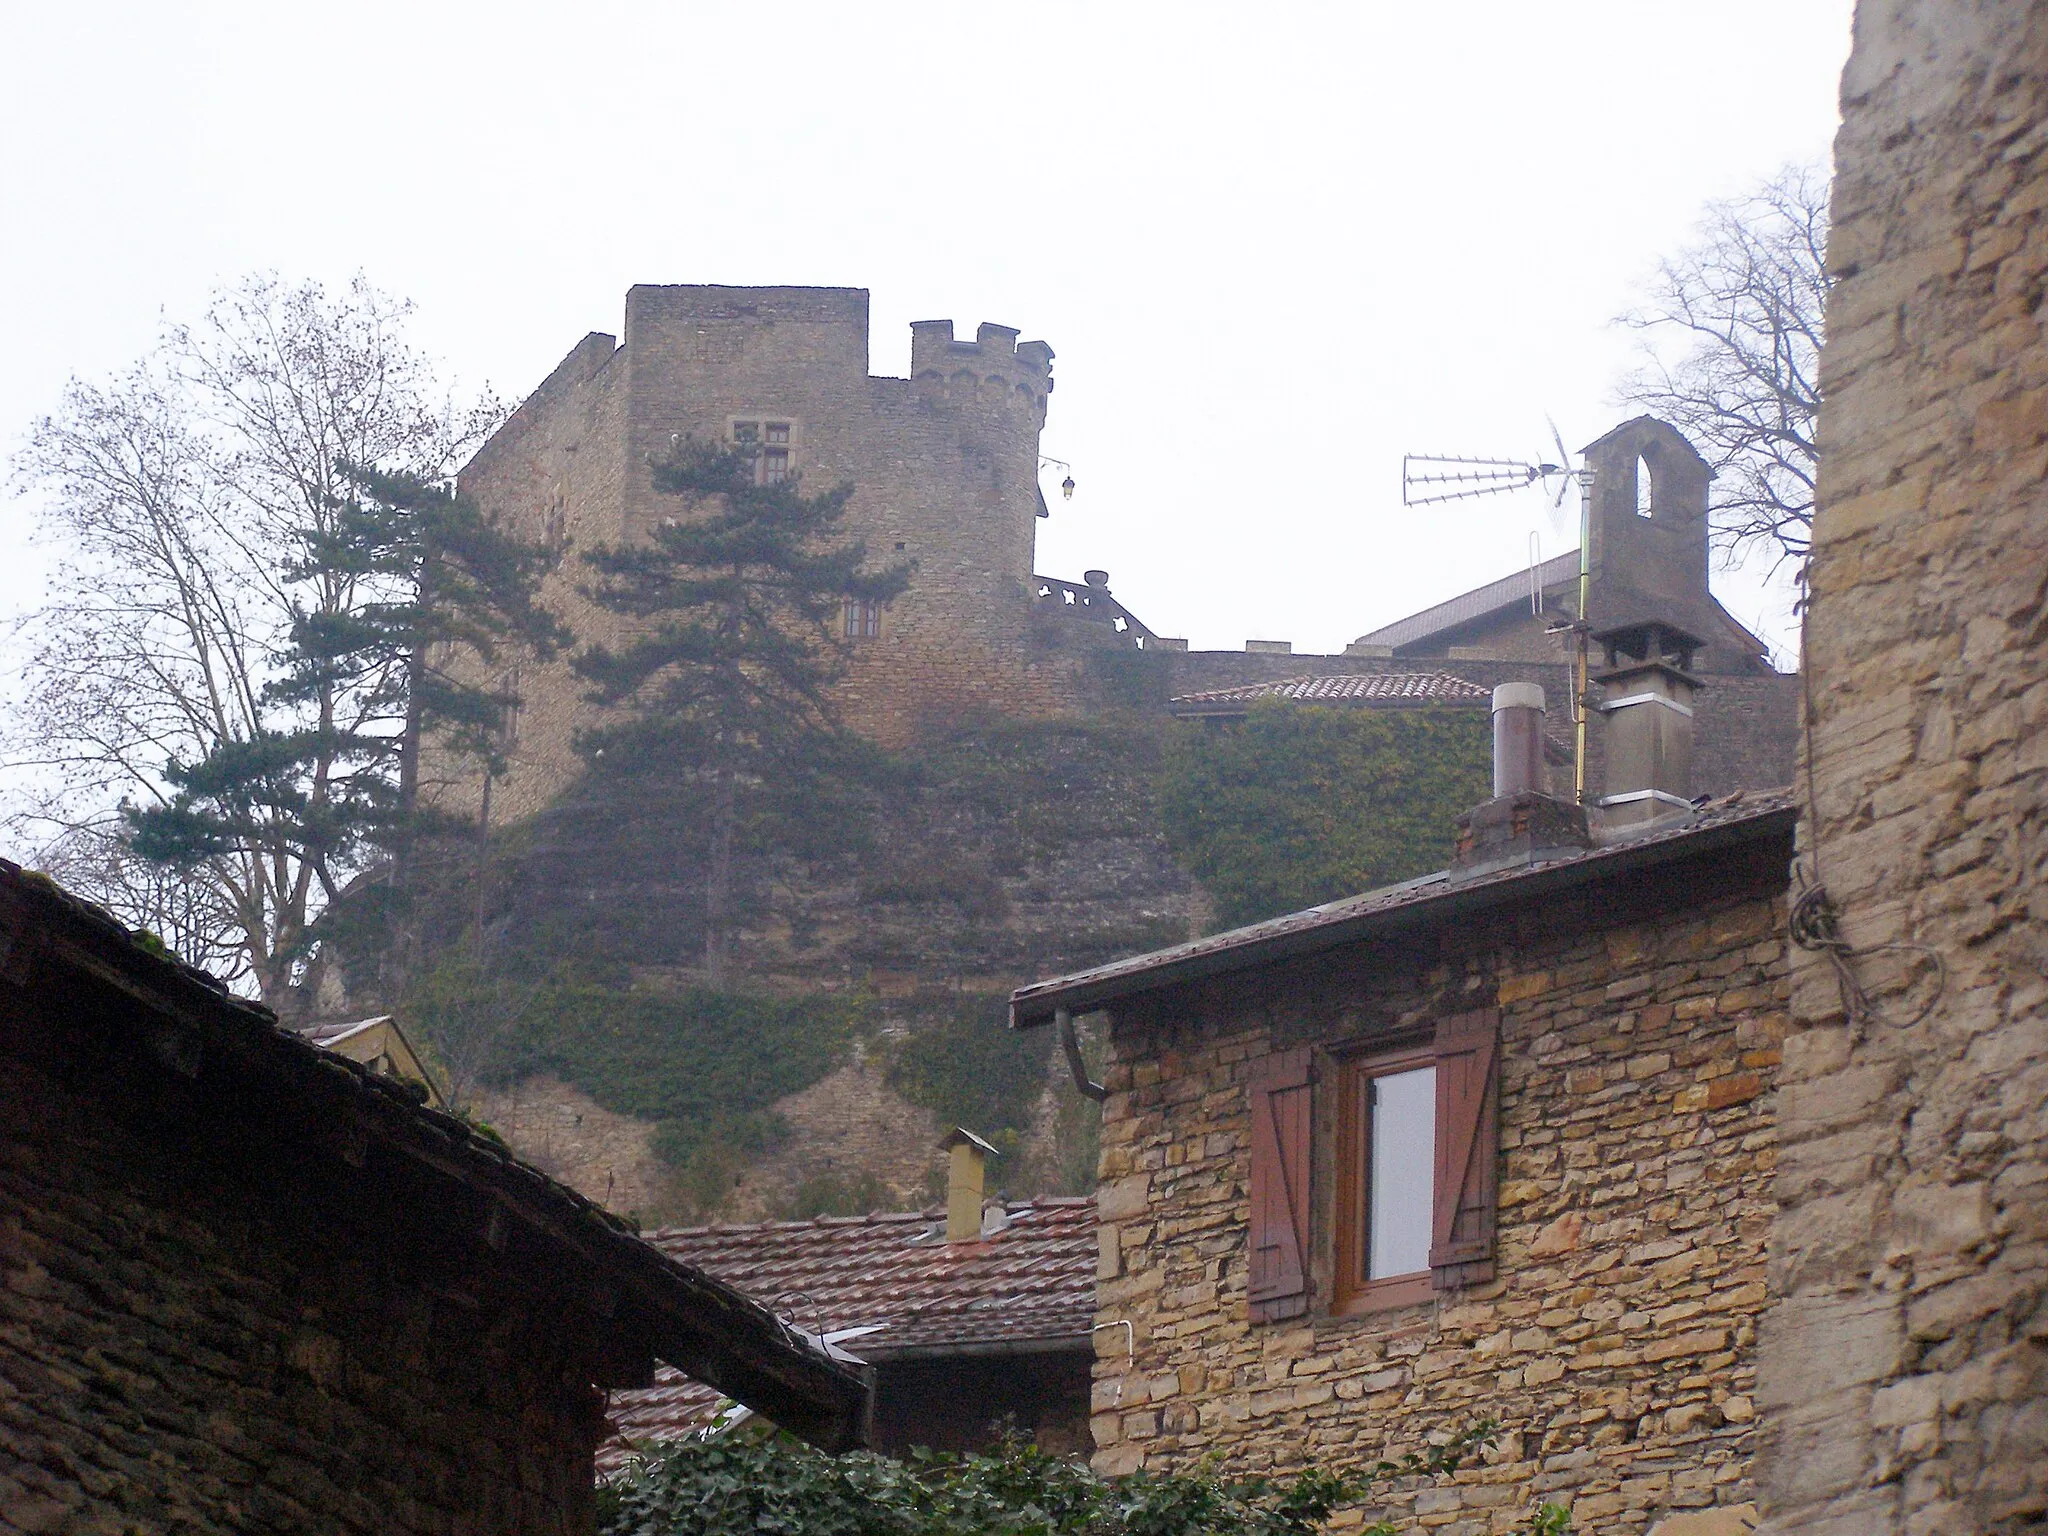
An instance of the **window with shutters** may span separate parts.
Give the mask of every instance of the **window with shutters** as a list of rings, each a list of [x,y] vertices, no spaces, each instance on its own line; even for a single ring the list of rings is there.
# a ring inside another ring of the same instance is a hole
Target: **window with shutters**
[[[1320,1303],[1334,1314],[1349,1314],[1407,1305],[1492,1277],[1498,1147],[1498,1017],[1491,1009],[1442,1019],[1428,1038],[1410,1039],[1396,1049],[1337,1058],[1329,1077],[1335,1112],[1322,1118],[1335,1132],[1332,1191],[1310,1204],[1312,1059],[1307,1049],[1274,1054],[1257,1063],[1249,1086],[1252,1116],[1249,1298],[1254,1322],[1302,1316],[1311,1306],[1310,1242],[1312,1211],[1322,1209],[1329,1223],[1330,1295]]]
[[[1432,1291],[1429,1256],[1433,1233],[1435,1184],[1437,1071],[1433,1049],[1427,1048],[1344,1062],[1338,1073],[1337,1195],[1333,1249],[1333,1310],[1354,1312],[1426,1300]]]

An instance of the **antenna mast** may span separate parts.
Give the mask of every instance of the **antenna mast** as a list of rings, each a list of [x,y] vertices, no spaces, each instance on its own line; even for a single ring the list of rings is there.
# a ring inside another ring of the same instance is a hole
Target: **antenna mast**
[[[1560,485],[1552,506],[1560,506],[1574,482],[1580,490],[1579,572],[1577,612],[1570,624],[1551,625],[1552,632],[1567,628],[1574,634],[1575,678],[1570,710],[1574,733],[1574,793],[1577,804],[1586,803],[1587,783],[1589,598],[1592,472],[1582,463],[1574,467],[1554,422],[1550,424],[1559,459],[1556,463],[1462,456],[1408,454],[1403,457],[1403,506],[1413,507],[1467,499],[1522,489],[1560,476]]]

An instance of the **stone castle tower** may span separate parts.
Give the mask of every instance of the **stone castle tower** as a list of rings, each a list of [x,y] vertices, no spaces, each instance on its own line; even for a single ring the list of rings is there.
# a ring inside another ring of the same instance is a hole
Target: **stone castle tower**
[[[545,593],[584,642],[607,639],[617,621],[580,597],[578,549],[635,538],[674,505],[654,491],[648,466],[681,439],[759,442],[762,474],[799,476],[814,491],[851,481],[855,488],[844,526],[877,565],[911,563],[910,587],[882,611],[848,607],[844,628],[853,653],[842,693],[849,724],[888,745],[903,746],[924,726],[981,714],[1044,715],[1068,706],[1070,665],[1032,645],[1039,440],[1051,387],[1052,348],[1001,325],[982,324],[974,341],[955,340],[950,320],[915,323],[911,379],[868,374],[869,292],[847,288],[640,285],[627,292],[623,341],[595,332],[578,344],[463,470],[460,483],[485,511],[564,552]],[[511,727],[513,768],[494,816],[515,818],[537,810],[576,773],[573,732],[590,717],[576,681],[559,661],[517,679],[523,705]]]

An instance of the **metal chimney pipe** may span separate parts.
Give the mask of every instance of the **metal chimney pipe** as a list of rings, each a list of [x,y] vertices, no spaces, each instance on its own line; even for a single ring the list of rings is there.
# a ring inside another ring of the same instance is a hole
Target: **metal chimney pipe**
[[[1495,798],[1529,792],[1541,793],[1544,789],[1543,726],[1546,699],[1541,685],[1516,681],[1496,686],[1492,694],[1493,759],[1493,794]]]

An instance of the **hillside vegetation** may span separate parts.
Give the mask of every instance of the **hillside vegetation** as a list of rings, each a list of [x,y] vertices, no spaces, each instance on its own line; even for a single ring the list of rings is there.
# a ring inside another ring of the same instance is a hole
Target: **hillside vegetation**
[[[715,1216],[745,1169],[778,1159],[787,1169],[777,1210],[790,1216],[866,1208],[892,1190],[934,1193],[936,1168],[850,1167],[807,1149],[774,1106],[857,1060],[871,1064],[878,1117],[918,1110],[985,1135],[1006,1153],[997,1178],[1008,1195],[1088,1190],[1093,1184],[1094,1106],[1074,1093],[1047,1034],[1008,1030],[1003,999],[1010,987],[1425,872],[1448,857],[1453,815],[1485,795],[1488,766],[1484,712],[1332,710],[1277,704],[1258,707],[1242,725],[1206,729],[1127,709],[1084,720],[986,723],[949,732],[904,758],[850,755],[789,804],[759,802],[735,844],[733,982],[714,990],[702,978],[702,792],[684,774],[592,771],[545,814],[444,859],[437,924],[419,924],[433,961],[407,987],[409,1011],[457,1083],[500,1084],[543,1073],[573,1085],[605,1108],[650,1123],[653,1149],[675,1172],[666,1218]]]

